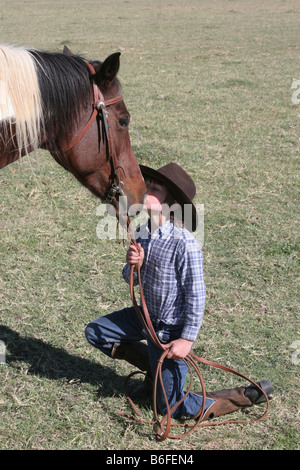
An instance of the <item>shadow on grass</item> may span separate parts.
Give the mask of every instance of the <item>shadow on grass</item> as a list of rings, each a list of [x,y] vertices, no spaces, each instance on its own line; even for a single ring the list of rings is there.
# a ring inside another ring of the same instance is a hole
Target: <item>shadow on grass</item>
[[[4,342],[6,349],[6,363],[17,367],[17,363],[25,362],[30,364],[28,373],[55,380],[65,379],[69,381],[78,381],[82,383],[88,383],[94,386],[99,386],[98,392],[98,396],[109,396],[115,393],[122,393],[123,389],[124,377],[119,376],[112,368],[108,367],[78,356],[72,355],[62,348],[58,348],[39,339],[32,337],[23,337],[17,332],[4,325],[0,325],[0,341]]]

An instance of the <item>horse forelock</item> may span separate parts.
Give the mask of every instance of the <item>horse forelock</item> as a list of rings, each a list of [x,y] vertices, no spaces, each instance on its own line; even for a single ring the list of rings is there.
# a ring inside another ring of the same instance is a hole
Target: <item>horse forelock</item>
[[[17,48],[7,45],[0,45],[0,121],[6,121],[10,129],[13,122],[15,124],[16,134],[15,136],[19,150],[30,146],[32,150],[38,147],[41,123],[43,118],[41,97],[37,74],[34,62],[31,56],[26,48]]]

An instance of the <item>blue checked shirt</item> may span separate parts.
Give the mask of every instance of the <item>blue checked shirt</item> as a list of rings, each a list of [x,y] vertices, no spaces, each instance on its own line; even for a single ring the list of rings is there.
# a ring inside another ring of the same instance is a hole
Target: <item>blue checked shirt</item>
[[[203,258],[200,246],[193,235],[187,230],[177,226],[169,221],[160,227],[151,235],[148,223],[144,224],[136,232],[136,241],[141,244],[145,253],[144,262],[141,269],[142,286],[149,314],[152,320],[161,321],[165,324],[183,326],[181,337],[194,342],[201,327],[205,304],[205,287],[203,273]],[[126,282],[129,283],[130,273],[130,265],[125,265],[123,269],[123,276]],[[137,275],[135,272],[134,284],[138,284]]]

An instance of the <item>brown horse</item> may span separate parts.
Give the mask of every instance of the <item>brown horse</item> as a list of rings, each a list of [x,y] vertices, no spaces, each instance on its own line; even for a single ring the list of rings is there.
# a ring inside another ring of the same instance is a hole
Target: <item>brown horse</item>
[[[130,117],[120,93],[120,86],[117,76],[119,68],[119,53],[112,54],[104,62],[94,61],[88,62],[64,48],[64,53],[52,53],[0,45],[0,169],[38,148],[47,149],[56,161],[75,176],[82,184],[103,201],[108,201],[114,205],[118,212],[118,195],[123,194],[127,197],[127,205],[142,204],[146,189],[139,167],[132,150],[128,130]]]

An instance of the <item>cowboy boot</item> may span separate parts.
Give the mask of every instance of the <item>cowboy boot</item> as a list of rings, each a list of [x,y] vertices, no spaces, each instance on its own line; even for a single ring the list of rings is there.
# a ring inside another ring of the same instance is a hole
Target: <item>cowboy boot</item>
[[[215,400],[215,402],[205,411],[202,421],[209,420],[216,417],[231,413],[244,407],[248,407],[266,401],[265,397],[259,389],[252,384],[247,387],[239,387],[232,389],[228,389],[207,393],[206,396]],[[272,398],[273,387],[270,381],[266,380],[263,380],[257,383],[270,399]],[[201,395],[200,393],[196,393],[197,395]]]
[[[144,398],[152,396],[152,376],[151,369],[148,356],[148,349],[146,344],[138,341],[134,342],[115,344],[111,354],[114,359],[119,359],[124,360],[142,371],[146,372],[145,378],[142,384],[139,385],[129,394],[132,399]]]

